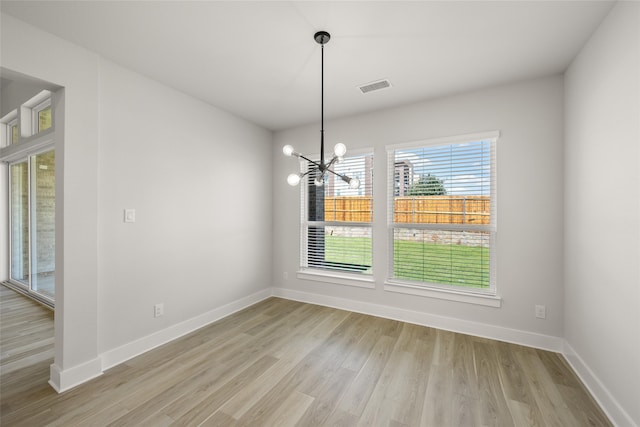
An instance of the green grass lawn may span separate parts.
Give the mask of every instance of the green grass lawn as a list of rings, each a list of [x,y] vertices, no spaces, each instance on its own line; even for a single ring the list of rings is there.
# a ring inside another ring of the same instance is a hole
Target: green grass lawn
[[[470,287],[489,288],[489,248],[477,246],[453,245],[419,242],[407,240],[396,240],[394,244],[394,263],[395,267],[394,278],[424,282]],[[326,235],[325,242],[325,261],[371,266],[371,239],[360,237],[347,237]]]
[[[469,287],[489,288],[489,248],[484,247],[453,244],[453,245],[417,242],[405,240],[396,240],[394,244],[394,254],[395,278],[442,284],[446,284]]]
[[[334,236],[326,234],[325,237],[325,261],[368,266],[372,266],[372,239],[368,237],[352,237]]]

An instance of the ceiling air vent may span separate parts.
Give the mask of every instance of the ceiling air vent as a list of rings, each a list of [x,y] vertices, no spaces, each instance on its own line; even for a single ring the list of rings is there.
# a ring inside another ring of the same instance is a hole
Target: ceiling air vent
[[[391,87],[391,86],[390,82],[386,79],[382,79],[384,80],[381,80],[369,83],[359,86],[358,87],[363,94]]]

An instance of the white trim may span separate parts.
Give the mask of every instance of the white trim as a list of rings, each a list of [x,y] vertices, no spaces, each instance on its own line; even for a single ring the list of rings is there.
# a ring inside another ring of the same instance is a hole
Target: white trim
[[[48,105],[53,105],[53,95],[51,91],[43,90],[32,98],[20,105],[20,120],[19,133],[24,139],[38,134],[35,130],[34,123],[34,109],[38,108],[45,104],[48,99]],[[52,120],[52,125],[50,129],[54,128]],[[53,106],[52,111],[53,113]]]
[[[498,308],[501,307],[501,297],[492,294],[476,293],[469,289],[460,290],[431,287],[406,283],[398,281],[387,280],[384,284],[384,290],[386,291],[426,297],[461,302]]]
[[[50,365],[50,378],[49,383],[59,394],[102,375],[103,371],[143,353],[254,304],[272,296],[366,314],[420,325],[502,341],[555,352],[560,352],[614,425],[620,426],[639,427],[621,406],[583,360],[566,341],[559,337],[546,335],[415,311],[389,306],[299,291],[277,287],[273,287],[258,292],[171,327],[102,354],[97,358],[65,370],[54,364]]]
[[[14,121],[17,121],[18,114],[18,110],[14,109],[1,118],[0,119],[0,123],[7,124],[8,124]]]
[[[102,375],[104,371],[137,356],[210,324],[272,296],[272,288],[267,288],[245,297],[239,299],[205,313],[144,337],[103,353],[97,358],[69,369],[62,370],[59,366],[52,364],[50,368],[50,378],[49,383],[59,394]]]
[[[352,227],[369,228],[373,227],[371,222],[360,222],[338,221],[306,221],[306,225],[310,227]]]
[[[62,370],[58,365],[52,364],[50,367],[50,378],[49,383],[57,393],[62,393],[90,380],[98,377],[103,374],[102,365],[100,358],[96,358],[73,367]]]
[[[37,94],[21,105],[22,107],[26,107],[27,108],[32,109],[41,104],[48,98],[52,98],[53,94],[51,91],[47,90],[42,90]]]
[[[0,131],[1,133],[0,148],[3,148],[19,142],[19,127],[18,130],[18,140],[13,142],[11,127],[18,124],[18,111],[19,110],[15,109],[10,112],[0,119]]]
[[[392,228],[427,230],[444,231],[454,231],[487,232],[487,233],[495,231],[495,227],[490,224],[486,225],[470,224],[456,224],[434,223],[392,223]]]
[[[21,139],[20,143],[16,144],[12,144],[8,146],[0,148],[0,161],[8,162],[12,162],[28,156],[54,149],[55,143],[55,133],[52,125],[52,127],[32,137]]]
[[[390,144],[385,146],[385,150],[388,152],[394,151],[400,149],[417,148],[425,146],[436,145],[454,144],[457,143],[473,141],[496,140],[500,137],[500,130],[491,131],[443,137],[431,138],[401,143]]]
[[[507,342],[555,352],[561,352],[563,347],[563,339],[559,337],[541,334],[471,321],[409,310],[397,307],[377,304],[330,296],[311,293],[276,287],[273,291],[273,296],[361,313],[449,331]]]
[[[375,289],[375,280],[371,275],[363,276],[365,275],[360,276],[350,275],[348,273],[338,272],[334,272],[312,269],[302,269],[297,272],[297,278],[305,280],[309,280],[342,285],[360,287],[362,288]]]
[[[31,135],[35,135],[47,129],[39,129],[39,113],[44,110],[50,107],[53,113],[52,99],[53,98],[49,97],[37,105],[31,108]],[[53,126],[53,119],[52,117],[51,125],[48,129]]]
[[[176,339],[250,306],[270,297],[272,293],[270,288],[257,292],[187,320],[128,343],[114,349],[109,350],[101,354],[102,364],[102,369],[105,370],[122,363],[130,359]]]
[[[564,348],[562,353],[565,359],[604,412],[612,423],[617,426],[639,427],[631,417],[618,402],[604,385],[584,361],[575,351],[565,339],[564,344]]]

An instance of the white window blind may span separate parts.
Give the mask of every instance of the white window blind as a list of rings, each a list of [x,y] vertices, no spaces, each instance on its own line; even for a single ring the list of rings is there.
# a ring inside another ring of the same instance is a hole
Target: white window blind
[[[339,163],[333,166],[335,172],[359,179],[361,183],[360,188],[352,189],[338,177],[329,173],[322,187],[314,186],[315,175],[309,174],[303,187],[301,233],[301,263],[303,268],[340,272],[371,275],[372,269],[372,194],[373,154],[371,150],[346,157]]]
[[[390,242],[390,283],[405,283],[410,285],[443,287],[472,292],[495,293],[495,254],[494,247],[496,227],[495,166],[495,144],[499,135],[494,133],[456,137],[388,147],[389,171],[389,195],[388,202]]]

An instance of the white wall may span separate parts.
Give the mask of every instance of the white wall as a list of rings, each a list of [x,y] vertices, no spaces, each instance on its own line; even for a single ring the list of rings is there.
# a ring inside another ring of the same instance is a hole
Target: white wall
[[[63,95],[55,99],[63,105],[56,117],[62,139],[56,140],[56,270],[55,359],[51,374],[51,384],[62,391],[101,373],[103,369],[191,330],[269,294],[272,244],[271,133],[258,127],[113,64],[85,50],[2,13],[2,67],[63,86]],[[137,223],[123,224],[123,208],[137,209]],[[153,318],[153,304],[165,304],[165,316]]]
[[[106,61],[102,60],[100,86],[101,139],[99,161],[99,300],[100,353],[117,347],[269,287],[271,274],[271,133],[174,90]],[[124,208],[136,208],[136,223],[123,223]],[[165,315],[160,318],[153,318],[153,305],[164,302]]]
[[[280,148],[287,143],[304,153],[318,152],[319,124],[278,132],[274,139],[274,283],[284,295],[304,295],[308,299],[333,302],[338,298],[348,306],[409,318],[442,327],[517,341],[558,350],[563,334],[563,249],[562,219],[563,215],[563,83],[561,75],[472,92],[325,123],[326,139],[330,147],[339,140],[350,148],[375,147],[374,208],[374,276],[377,284],[375,290],[300,280],[294,275],[299,265],[299,189],[288,187],[286,175],[296,169],[296,161],[282,155]],[[386,199],[386,156],[385,145],[431,138],[481,132],[499,130],[502,134],[497,147],[498,190],[497,289],[503,300],[499,308],[387,292],[382,289],[387,266]],[[547,320],[535,319],[534,304],[547,305]],[[330,112],[331,100],[326,100],[326,108]],[[288,280],[284,280],[283,271],[288,273]]]
[[[56,115],[56,142],[56,273],[55,358],[51,373],[53,386],[59,389],[68,388],[80,380],[100,373],[100,360],[97,353],[98,342],[97,329],[97,184],[98,122],[98,56],[50,35],[2,13],[1,20],[1,40],[2,66],[10,70],[63,86],[65,91],[55,100],[63,105],[64,113]]]
[[[0,95],[0,118],[18,107],[22,104],[30,99],[44,89],[43,85],[41,85],[22,80],[13,80],[2,88],[2,92]],[[14,76],[10,76],[11,79]]]
[[[566,72],[565,229],[565,334],[570,359],[609,414],[620,425],[640,425],[640,406],[638,401],[640,380],[640,92],[640,3],[622,2],[615,7]]]

